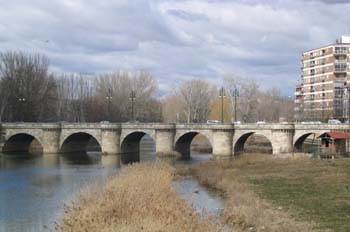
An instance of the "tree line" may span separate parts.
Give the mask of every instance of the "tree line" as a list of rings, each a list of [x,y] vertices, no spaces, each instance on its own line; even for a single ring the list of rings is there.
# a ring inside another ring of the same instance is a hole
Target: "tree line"
[[[164,117],[171,121],[192,123],[190,122],[204,122],[208,119],[217,120],[229,123],[236,121],[250,123],[262,120],[267,122],[294,121],[294,98],[283,96],[280,90],[276,88],[272,88],[264,91],[260,89],[258,84],[253,79],[244,79],[234,76],[226,76],[223,81],[223,92],[215,85],[211,84],[207,81],[198,79],[186,81],[172,92],[162,101],[165,108]]]
[[[149,73],[144,71],[130,72],[123,71],[94,75],[89,75],[66,73],[53,73],[49,71],[49,59],[41,54],[34,54],[17,51],[0,52],[0,122],[56,122],[60,121],[75,122],[98,122],[102,121],[121,122],[131,121],[132,112],[135,120],[142,122],[163,122],[202,123],[210,119],[221,119],[222,108],[224,111],[224,122],[232,122],[236,114],[236,121],[249,122],[254,122],[258,120],[277,121],[282,117],[292,120],[293,114],[293,100],[282,96],[278,88],[265,91],[260,90],[258,84],[251,80],[242,80],[236,77],[229,76],[224,78],[225,93],[220,100],[219,88],[209,81],[198,79],[188,80],[173,88],[171,92],[164,96],[160,96],[157,80]]]

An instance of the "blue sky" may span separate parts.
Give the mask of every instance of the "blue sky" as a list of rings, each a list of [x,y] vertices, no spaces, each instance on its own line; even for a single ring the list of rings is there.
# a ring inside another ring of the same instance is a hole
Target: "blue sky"
[[[334,0],[269,0],[263,1],[251,0],[223,1],[215,0],[87,0],[0,0],[0,51],[13,50],[20,50],[43,53],[49,57],[52,71],[59,72],[97,73],[124,70],[148,70],[157,79],[163,92],[167,91],[173,86],[191,78],[203,78],[220,85],[223,76],[232,75],[243,79],[250,78],[257,80],[262,88],[277,87],[281,88],[286,96],[294,93],[294,85],[300,81],[300,59],[303,51],[334,42],[341,34],[350,34],[350,1]]]

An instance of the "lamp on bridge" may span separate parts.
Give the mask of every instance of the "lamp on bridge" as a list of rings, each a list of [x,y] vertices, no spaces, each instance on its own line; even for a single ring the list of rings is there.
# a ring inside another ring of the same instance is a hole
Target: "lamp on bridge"
[[[111,121],[111,105],[112,95],[112,91],[109,87],[108,92],[106,98],[108,101],[108,120]]]
[[[129,99],[131,100],[131,116],[133,122],[134,120],[134,101],[136,98],[136,94],[134,90],[131,90],[130,97]]]
[[[219,97],[221,98],[221,122],[224,123],[224,98],[226,97],[225,95],[225,91],[223,87],[220,89]]]
[[[22,114],[21,112],[20,116],[21,114],[21,121],[23,121],[24,115],[24,109],[22,108],[25,108],[21,105],[25,103],[26,99],[23,97],[19,97],[21,98],[18,98],[19,103],[20,101],[21,107],[20,105],[21,109]]]
[[[232,90],[232,95],[234,98],[234,122],[238,121],[237,120],[237,97],[239,97],[239,90],[235,87],[233,91]]]

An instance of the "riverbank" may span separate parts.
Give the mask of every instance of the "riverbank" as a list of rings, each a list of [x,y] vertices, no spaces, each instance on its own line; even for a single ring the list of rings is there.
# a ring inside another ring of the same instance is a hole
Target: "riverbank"
[[[152,163],[144,163],[131,165],[124,168],[116,175],[110,178],[102,189],[95,189],[92,187],[82,193],[78,201],[71,206],[66,207],[64,218],[62,224],[56,228],[59,231],[72,231],[76,232],[83,231],[170,231],[221,231],[209,220],[205,220],[192,209],[179,195],[173,188],[172,183],[175,177],[175,169],[168,164],[161,162],[156,162]]]
[[[277,159],[267,155],[246,155],[231,161],[212,161],[203,163],[192,169],[192,173],[196,176],[201,183],[222,192],[226,201],[223,216],[224,223],[239,231],[267,231],[271,232],[278,231],[290,232],[305,231],[350,231],[350,160],[346,159],[332,160],[292,159]]]

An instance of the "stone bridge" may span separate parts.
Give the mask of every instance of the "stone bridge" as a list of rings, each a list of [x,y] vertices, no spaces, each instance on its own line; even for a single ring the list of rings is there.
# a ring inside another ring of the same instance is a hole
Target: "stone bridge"
[[[246,141],[251,135],[256,134],[264,136],[270,141],[272,149],[272,153],[276,155],[298,151],[307,137],[312,134],[318,135],[327,131],[340,131],[349,132],[350,126],[346,124],[333,125],[327,124],[312,125],[296,124],[179,124],[145,123],[128,124],[110,123],[105,124],[95,123],[2,123],[0,126],[0,152],[19,152],[28,151],[29,147],[33,140],[37,140],[40,144],[44,153],[67,153],[84,151],[91,140],[94,140],[104,154],[135,153],[139,152],[139,143],[143,136],[147,134],[154,140],[157,154],[168,154],[176,151],[180,153],[187,159],[190,155],[190,146],[193,139],[197,134],[201,134],[205,136],[211,144],[214,158],[220,159],[229,158],[242,152]]]

